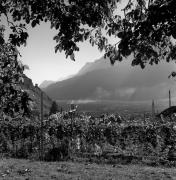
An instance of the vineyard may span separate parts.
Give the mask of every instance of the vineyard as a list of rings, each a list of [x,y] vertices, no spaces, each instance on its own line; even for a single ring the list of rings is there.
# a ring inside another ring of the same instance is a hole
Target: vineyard
[[[7,120],[1,121],[0,151],[3,156],[22,158],[42,159],[48,161],[56,161],[70,159],[84,159],[90,161],[113,163],[120,162],[127,163],[143,161],[143,162],[155,165],[160,164],[175,164],[176,156],[175,152],[176,150],[176,131],[174,123],[161,124],[155,123],[144,124],[138,125],[122,123],[119,118],[114,115],[99,117],[101,118],[96,118],[88,116],[69,116],[69,114],[59,114],[52,115],[45,120],[41,131],[41,123],[36,119],[31,120],[27,119],[21,119],[10,121]]]

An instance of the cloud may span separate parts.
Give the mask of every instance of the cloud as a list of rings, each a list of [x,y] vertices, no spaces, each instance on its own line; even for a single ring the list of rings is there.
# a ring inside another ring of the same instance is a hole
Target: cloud
[[[110,97],[111,96],[111,92],[109,92],[109,91],[104,89],[101,87],[96,87],[95,93],[95,97],[99,99],[106,99]]]
[[[122,89],[116,89],[115,91],[115,95],[116,97],[120,97],[123,98],[128,99],[132,96],[134,96],[132,95],[136,92],[136,88],[124,88]]]
[[[69,104],[83,104],[92,103],[96,102],[96,100],[88,99],[78,99],[80,100],[75,100],[69,101]]]

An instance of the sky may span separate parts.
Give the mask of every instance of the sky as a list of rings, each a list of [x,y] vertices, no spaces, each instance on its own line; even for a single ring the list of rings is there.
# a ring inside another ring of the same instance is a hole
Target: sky
[[[66,59],[64,52],[60,53],[60,52],[55,53],[54,48],[56,44],[53,38],[55,34],[56,36],[57,30],[51,29],[49,23],[41,23],[40,25],[34,28],[28,28],[28,32],[29,36],[26,47],[20,47],[20,52],[22,56],[20,59],[23,63],[29,66],[29,70],[25,70],[25,74],[32,79],[33,83],[41,84],[45,80],[51,80],[55,81],[77,73],[85,64],[87,62],[91,62],[96,60],[103,56],[103,52],[99,53],[101,52],[96,47],[92,47],[88,42],[80,43],[80,51],[75,53],[76,61],[72,61],[69,57]]]

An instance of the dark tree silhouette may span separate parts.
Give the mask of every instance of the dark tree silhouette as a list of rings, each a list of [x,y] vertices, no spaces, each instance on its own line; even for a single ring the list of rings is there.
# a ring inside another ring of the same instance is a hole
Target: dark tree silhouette
[[[21,63],[17,58],[18,56],[18,52],[17,50],[12,44],[3,42],[0,46],[0,90],[1,88],[0,95],[0,108],[1,118],[4,113],[7,117],[7,115],[13,118],[19,116],[25,115],[29,115],[29,101],[30,99],[27,93],[28,92],[23,91],[21,87],[21,85],[23,82],[23,71],[25,67]]]
[[[175,31],[176,25],[176,12],[175,14],[176,1],[172,0],[126,0],[123,9],[118,9],[119,12],[124,12],[119,14],[116,9],[119,7],[119,0],[106,0],[108,1],[92,0],[60,0],[32,0],[2,0],[0,3],[0,15],[4,14],[13,32],[9,37],[10,42],[14,45],[20,46],[21,44],[25,44],[28,36],[25,30],[25,25],[30,24],[33,28],[42,21],[50,22],[51,28],[55,28],[58,32],[54,38],[57,44],[54,51],[65,51],[66,57],[70,56],[71,60],[75,60],[74,51],[79,51],[78,43],[87,40],[93,45],[97,45],[100,50],[105,50],[105,56],[109,57],[112,64],[116,61],[121,61],[123,58],[132,54],[134,58],[133,57],[132,65],[140,65],[143,69],[146,63],[157,64],[160,60],[165,59],[168,61],[175,58],[175,41],[176,35]],[[118,42],[114,45],[108,43],[107,35],[116,37]],[[12,17],[13,23],[8,20]],[[4,41],[1,36],[0,41]]]
[[[50,109],[50,114],[49,112],[50,116],[52,114],[54,114],[58,112],[58,106],[56,102],[54,100],[53,102]]]
[[[175,42],[176,34],[176,15],[175,11],[176,5],[176,1],[172,0],[137,0],[135,1],[129,0],[125,8],[123,9],[124,13],[124,18],[122,18],[118,21],[119,25],[116,23],[111,27],[116,29],[117,35],[120,39],[118,46],[117,56],[115,56],[111,59],[116,60],[121,60],[122,56],[125,57],[133,53],[134,58],[132,64],[133,65],[140,65],[143,69],[147,63],[154,64],[158,64],[159,61],[164,60],[168,62],[171,60],[175,60],[176,54],[176,50],[175,52],[176,46]]]

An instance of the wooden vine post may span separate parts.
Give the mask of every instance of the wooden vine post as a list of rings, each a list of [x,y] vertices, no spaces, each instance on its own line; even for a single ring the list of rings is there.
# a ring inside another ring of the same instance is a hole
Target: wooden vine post
[[[41,127],[40,134],[41,132],[40,137],[40,160],[43,160],[44,154],[44,149],[43,134],[43,91],[41,91],[41,107],[40,118],[41,124],[40,122],[41,125]]]

